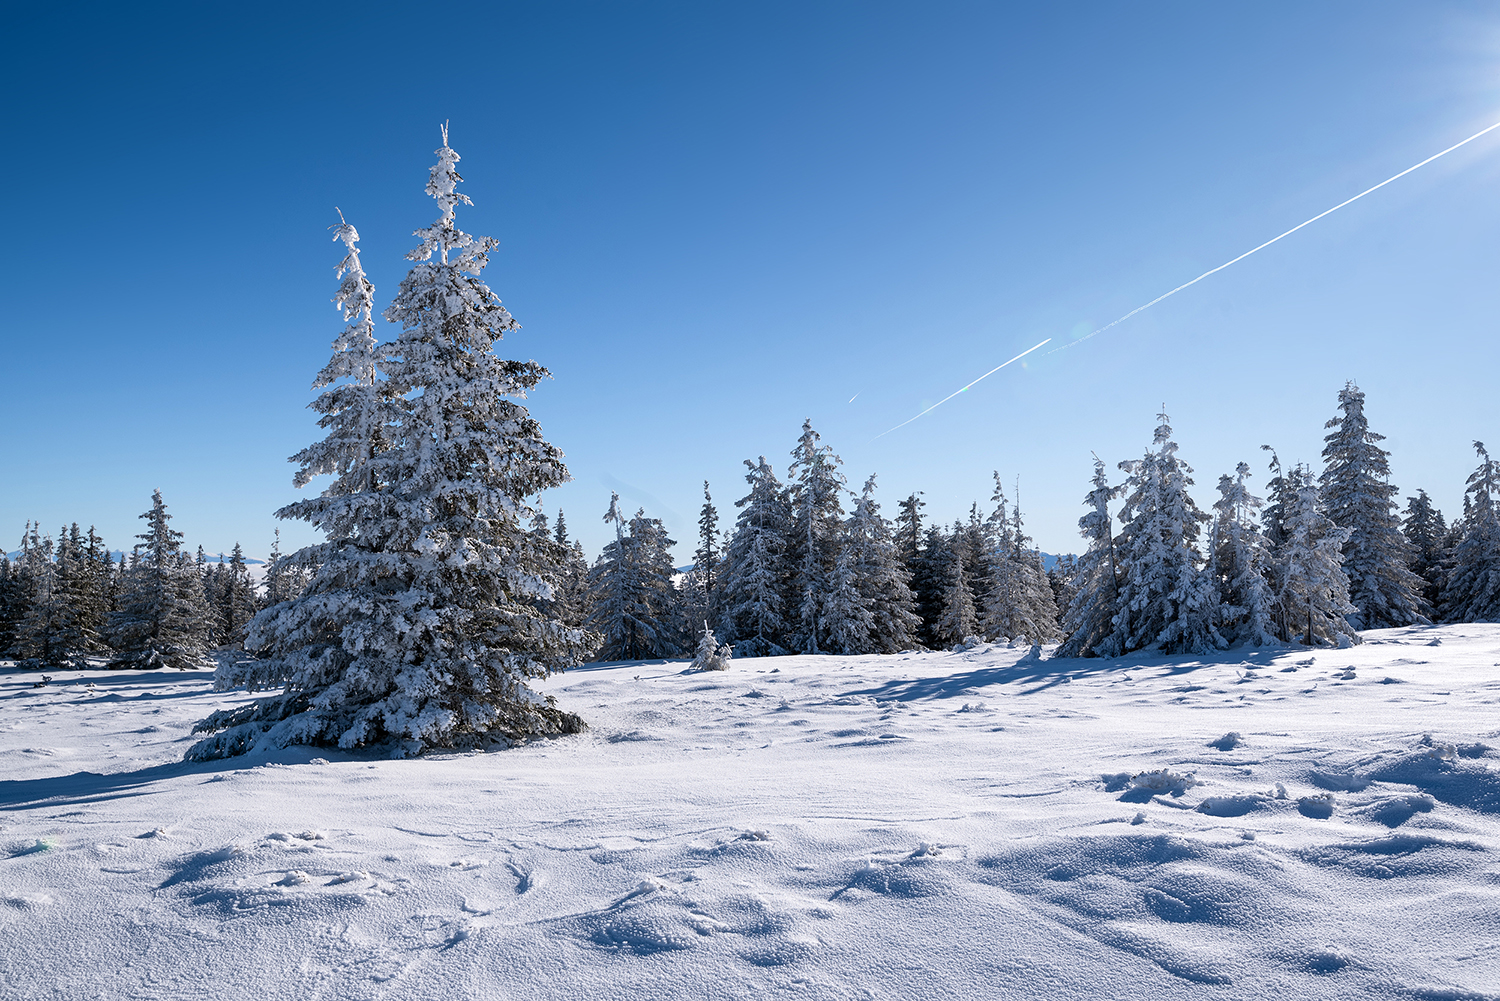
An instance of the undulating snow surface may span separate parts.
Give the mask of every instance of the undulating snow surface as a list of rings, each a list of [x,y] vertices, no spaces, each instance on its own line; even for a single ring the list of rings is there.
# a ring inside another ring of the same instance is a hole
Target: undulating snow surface
[[[80,672],[34,690],[32,674],[0,669],[0,991],[5,998],[912,998],[1479,998],[1500,993],[1500,629],[1470,625],[1375,631],[1355,650],[1233,651],[1210,659],[1036,660],[1023,647],[886,657],[796,657],[733,661],[727,673],[685,674],[685,662],[609,665],[569,671],[544,686],[594,726],[590,733],[503,751],[384,761],[313,749],[190,767],[179,762],[192,722],[243,697],[212,693],[208,674]]]

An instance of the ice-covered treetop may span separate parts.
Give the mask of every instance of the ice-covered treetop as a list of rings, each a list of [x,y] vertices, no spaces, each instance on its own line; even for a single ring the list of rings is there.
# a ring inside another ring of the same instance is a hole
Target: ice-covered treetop
[[[474,238],[454,226],[455,209],[458,204],[473,205],[468,196],[455,190],[462,179],[455,167],[460,157],[449,145],[447,123],[441,126],[443,145],[437,152],[438,161],[431,169],[425,192],[437,201],[442,213],[433,225],[413,232],[423,243],[405,256],[412,261],[429,260],[435,250],[439,253],[442,263],[448,264],[450,250],[459,249],[463,254],[457,262],[465,270],[477,274],[487,263],[486,252],[497,244],[488,237]]]
[[[336,355],[319,375],[314,384],[315,388],[327,386],[340,377],[349,376],[361,385],[373,385],[375,381],[375,353],[376,341],[373,331],[373,287],[362,268],[358,248],[359,234],[337,208],[341,224],[331,227],[334,232],[334,240],[344,243],[347,253],[337,266],[336,277],[342,281],[333,301],[350,323],[332,344]]]
[[[1164,446],[1162,451],[1167,452],[1166,446],[1170,445],[1172,452],[1176,450],[1175,444],[1171,442],[1172,429],[1169,416],[1165,411],[1165,403],[1163,409],[1157,416],[1159,423],[1154,433],[1153,443],[1159,446]]]

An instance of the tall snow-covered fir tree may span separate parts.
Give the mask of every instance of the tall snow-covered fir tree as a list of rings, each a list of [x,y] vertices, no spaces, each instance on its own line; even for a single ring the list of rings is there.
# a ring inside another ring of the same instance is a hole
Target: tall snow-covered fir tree
[[[1200,569],[1201,557],[1195,545],[1202,525],[1210,520],[1189,496],[1191,467],[1179,459],[1168,416],[1162,412],[1154,436],[1154,449],[1147,451],[1141,460],[1122,462],[1120,467],[1129,473],[1126,499],[1120,516],[1123,526],[1116,546],[1122,569],[1117,611],[1114,620],[1113,646],[1123,653],[1156,645],[1165,653],[1202,653],[1225,646],[1215,624],[1218,602],[1212,578]]]
[[[1058,609],[1059,636],[1063,636],[1062,625],[1064,611],[1071,606],[1072,599],[1076,592],[1075,583],[1078,566],[1078,557],[1074,554],[1059,554],[1054,559],[1051,567],[1047,568],[1046,576],[1053,593],[1054,603]]]
[[[965,571],[962,552],[950,550],[942,576],[942,608],[932,628],[933,639],[940,646],[949,646],[961,643],[979,634],[980,628],[973,601],[971,587]]]
[[[915,597],[910,588],[910,576],[902,562],[889,522],[879,513],[879,505],[874,499],[876,477],[873,473],[867,480],[850,516],[845,522],[844,543],[840,553],[853,576],[854,587],[871,614],[866,639],[858,649],[842,649],[850,653],[896,653],[914,646],[921,621],[916,612]],[[863,617],[850,601],[847,605],[854,624],[847,629],[846,635],[858,636]],[[841,640],[840,647],[849,646]]]
[[[307,582],[308,568],[299,558],[299,553],[285,554],[281,552],[280,532],[278,527],[274,532],[273,543],[266,562],[259,605],[264,609],[295,598],[302,592]]]
[[[1334,523],[1351,531],[1344,545],[1343,568],[1349,579],[1350,600],[1357,610],[1350,622],[1356,629],[1401,626],[1429,621],[1421,595],[1424,582],[1408,568],[1416,554],[1401,531],[1394,499],[1399,490],[1389,482],[1389,453],[1377,444],[1385,437],[1370,430],[1364,411],[1365,394],[1351,381],[1340,391],[1338,406],[1342,414],[1329,420],[1325,426],[1335,430],[1325,437],[1325,468],[1319,480],[1323,508]]]
[[[750,657],[784,654],[788,628],[785,599],[786,583],[789,579],[787,536],[791,526],[790,508],[784,491],[769,463],[761,456],[758,462],[745,461],[750,492],[735,503],[741,509],[725,556],[721,579],[721,612],[724,632],[733,640],[735,656]]]
[[[1407,498],[1408,502],[1402,522],[1402,533],[1411,545],[1414,555],[1410,570],[1423,580],[1422,596],[1426,606],[1436,614],[1441,608],[1443,586],[1446,574],[1445,562],[1449,554],[1445,545],[1448,528],[1441,511],[1435,507],[1424,490],[1419,490],[1417,496]]]
[[[221,645],[242,649],[247,627],[256,612],[256,587],[250,576],[241,545],[236,542],[228,559],[221,561],[217,568],[216,584],[212,602],[217,633]]]
[[[1337,526],[1324,512],[1319,490],[1310,471],[1300,467],[1289,475],[1292,483],[1300,483],[1295,506],[1288,510],[1285,522],[1287,538],[1277,554],[1276,618],[1284,640],[1299,638],[1308,645],[1344,646],[1359,643],[1361,639],[1348,620],[1355,610],[1349,599],[1348,579],[1342,568],[1344,548],[1352,529]]]
[[[326,471],[335,478],[321,496],[290,505],[278,514],[311,522],[327,541],[297,553],[297,563],[316,568],[300,594],[257,615],[245,643],[260,659],[223,666],[215,682],[220,688],[281,689],[281,694],[211,716],[196,728],[212,734],[188,751],[193,758],[227,757],[259,745],[328,744],[347,748],[378,746],[397,756],[496,738],[513,739],[578,731],[583,722],[528,687],[527,681],[582,661],[594,647],[593,637],[541,613],[538,600],[551,597],[555,567],[535,549],[530,498],[569,479],[561,455],[518,401],[549,373],[535,362],[498,359],[493,344],[519,326],[480,276],[496,241],[467,234],[455,225],[455,208],[471,201],[456,189],[461,179],[446,129],[426,189],[441,211],[434,225],[415,231],[421,244],[406,256],[414,263],[384,317],[400,327],[398,338],[376,350],[369,341],[369,292],[358,288],[340,302],[353,324],[337,342],[326,376],[347,381],[324,394],[327,438],[298,456],[300,483]],[[352,252],[342,273],[351,275],[359,260]]]
[[[720,553],[718,547],[718,513],[711,496],[709,482],[704,480],[704,503],[701,509],[698,523],[699,529],[699,544],[695,552],[694,568],[705,592],[710,595],[714,593],[718,576]]]
[[[838,548],[833,567],[827,576],[823,602],[823,620],[821,624],[825,638],[825,652],[851,654],[868,652],[874,644],[874,625],[873,600],[862,592],[855,552],[850,545]]]
[[[967,520],[956,520],[949,545],[963,557],[966,575],[977,616],[983,621],[983,611],[987,605],[995,564],[999,557],[1000,537],[1003,533],[998,531],[992,515],[988,518],[981,514],[978,502],[973,502]]]
[[[550,548],[555,566],[556,579],[553,585],[551,599],[541,603],[549,616],[571,627],[581,627],[587,615],[587,581],[589,568],[581,544],[569,537],[564,513],[560,508],[552,532]]]
[[[18,626],[24,616],[28,599],[28,586],[18,561],[13,562],[6,553],[0,552],[0,656],[15,656],[15,646]]]
[[[28,522],[20,553],[20,559],[27,588],[25,607],[19,621],[14,651],[23,668],[35,669],[67,666],[68,654],[61,635],[62,621],[67,612],[67,599],[64,593],[54,541],[50,535],[42,535],[38,525]]]
[[[681,599],[684,620],[696,630],[704,622],[712,623],[719,620],[718,601],[721,556],[718,532],[718,513],[710,495],[709,482],[704,480],[704,500],[698,522],[698,546],[695,552],[693,566],[684,576]]]
[[[1237,464],[1235,476],[1222,475],[1218,486],[1220,497],[1213,506],[1215,513],[1209,559],[1209,571],[1220,597],[1219,620],[1221,631],[1230,644],[1264,645],[1275,641],[1275,601],[1267,578],[1272,562],[1272,551],[1253,520],[1263,501],[1250,493],[1246,482],[1251,472],[1247,463]]]
[[[1040,555],[1025,532],[1019,501],[1009,510],[999,472],[995,471],[992,501],[997,505],[990,519],[995,548],[992,558],[982,624],[984,635],[992,639],[1026,640],[1037,645],[1059,640],[1058,612],[1051,584],[1048,579]]]
[[[589,574],[590,611],[585,625],[604,639],[597,656],[602,660],[635,660],[678,656],[684,631],[672,578],[674,573],[670,552],[673,543],[659,519],[647,518],[643,510],[627,521],[628,530],[617,530],[617,540],[609,544]],[[618,494],[614,494],[607,520],[618,517]]]
[[[119,610],[111,617],[112,644],[118,652],[111,667],[196,669],[210,666],[205,656],[207,624],[203,616],[202,583],[196,565],[181,549],[182,533],[169,527],[170,516],[159,490],[154,492],[152,509],[139,516],[148,523],[147,531],[138,535],[135,557],[125,577]]]
[[[66,661],[70,666],[83,667],[89,655],[101,653],[107,649],[102,639],[106,621],[107,611],[102,572],[102,542],[91,526],[86,538],[75,521],[66,532],[60,532],[57,548],[57,591],[64,607],[58,623],[58,640]]]
[[[1273,553],[1286,541],[1285,521],[1291,509],[1296,505],[1299,487],[1284,469],[1277,453],[1271,445],[1264,444],[1259,447],[1272,455],[1267,468],[1272,475],[1267,484],[1268,501],[1260,512],[1261,533]]]
[[[841,462],[830,446],[823,445],[809,418],[804,423],[789,472],[790,502],[794,519],[788,537],[788,554],[791,571],[791,596],[796,602],[796,624],[793,639],[797,652],[821,653],[820,638],[823,633],[824,606],[840,541],[843,512],[841,500],[846,480],[838,469]]]
[[[918,636],[921,643],[933,649],[947,645],[937,633],[937,623],[943,616],[947,604],[949,563],[953,555],[951,541],[939,525],[928,525],[924,533],[921,546],[911,564],[911,588],[915,597],[917,613],[921,620]],[[965,574],[965,587],[970,586]]]
[[[1500,461],[1492,459],[1483,443],[1475,440],[1474,447],[1481,463],[1467,480],[1465,496],[1465,514],[1461,524],[1461,535],[1453,548],[1442,596],[1443,617],[1452,622],[1500,622],[1500,514],[1497,510],[1497,502],[1500,498]]]
[[[913,571],[920,552],[924,536],[921,511],[925,504],[920,490],[898,502],[898,511],[894,531],[894,537],[898,555],[909,573]]]

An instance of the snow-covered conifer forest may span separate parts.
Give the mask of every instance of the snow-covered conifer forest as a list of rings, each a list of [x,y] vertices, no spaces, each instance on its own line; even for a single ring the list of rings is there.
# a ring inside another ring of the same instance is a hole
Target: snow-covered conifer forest
[[[291,458],[304,496],[276,514],[317,528],[321,542],[258,563],[185,545],[157,491],[127,552],[112,551],[91,527],[24,525],[18,550],[0,559],[0,863],[5,997],[549,997],[1253,997],[1493,997],[1500,980],[1500,750],[1500,467],[1478,440],[1460,512],[1441,513],[1423,490],[1392,484],[1376,398],[1333,384],[1321,467],[1285,463],[1271,443],[1244,441],[1245,459],[1205,490],[1166,413],[1141,424],[1142,452],[1079,469],[1079,554],[1045,556],[1028,534],[1018,486],[995,469],[993,495],[949,526],[924,517],[924,495],[882,499],[875,470],[849,470],[809,420],[745,464],[744,485],[705,485],[690,565],[677,567],[662,515],[603,498],[596,511],[615,536],[593,559],[541,501],[569,472],[524,403],[548,370],[502,356],[515,320],[482,276],[495,241],[460,228],[465,196],[446,129],[425,189],[436,204],[377,336],[375,297],[351,219],[333,226],[343,325],[315,382],[321,437]]]

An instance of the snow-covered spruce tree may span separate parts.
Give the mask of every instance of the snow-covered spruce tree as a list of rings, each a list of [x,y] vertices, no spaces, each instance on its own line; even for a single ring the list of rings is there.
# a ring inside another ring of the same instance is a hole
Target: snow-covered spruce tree
[[[750,492],[735,503],[742,509],[737,518],[735,531],[727,548],[722,571],[721,614],[725,632],[733,639],[736,656],[747,657],[786,654],[784,645],[787,629],[784,595],[789,574],[787,566],[787,536],[790,526],[789,504],[771,466],[762,455],[757,463],[745,459]]]
[[[585,625],[604,638],[597,657],[601,660],[635,660],[678,656],[682,650],[677,642],[683,630],[678,605],[678,596],[672,582],[674,572],[669,551],[674,544],[659,520],[646,517],[642,509],[628,523],[628,531],[617,530],[617,540],[607,545],[598,563],[591,569],[589,577],[590,611]],[[611,515],[618,517],[618,494],[611,501]]]
[[[1219,620],[1221,631],[1230,644],[1264,645],[1275,641],[1274,600],[1267,577],[1273,560],[1270,548],[1252,520],[1264,501],[1250,493],[1246,483],[1251,470],[1247,463],[1237,464],[1235,477],[1222,475],[1219,482],[1220,499],[1214,503],[1215,516],[1210,556],[1209,571],[1220,597]]]
[[[529,498],[568,479],[560,454],[518,400],[549,373],[535,362],[500,360],[493,343],[519,326],[480,277],[495,240],[468,236],[454,224],[454,207],[466,203],[446,129],[426,190],[439,203],[439,220],[416,233],[422,244],[407,255],[414,263],[384,317],[402,328],[396,340],[377,350],[368,343],[364,291],[341,302],[355,329],[337,342],[327,375],[347,380],[325,409],[329,436],[300,456],[299,481],[330,471],[335,479],[321,496],[290,505],[278,514],[309,521],[327,540],[295,554],[297,565],[316,568],[299,594],[258,614],[245,643],[260,659],[221,667],[219,687],[282,688],[281,694],[208,717],[196,729],[213,734],[188,751],[191,758],[223,757],[261,746],[312,744],[382,748],[397,756],[496,738],[510,739],[577,731],[583,722],[526,686],[527,680],[582,661],[593,648],[592,636],[540,614],[536,599],[549,597],[551,567],[534,551]],[[370,370],[370,357],[386,379],[377,383]]]
[[[718,512],[712,501],[708,481],[704,480],[704,500],[698,523],[699,543],[694,555],[693,567],[684,575],[681,597],[684,619],[689,623],[718,621],[718,587],[721,555],[718,544]]]
[[[1022,570],[1023,593],[1022,618],[1017,622],[1021,629],[1020,635],[1037,644],[1056,642],[1061,639],[1060,610],[1056,603],[1054,589],[1048,576],[1042,554],[1032,538],[1025,534],[1020,506],[1018,501],[1013,507],[1013,522],[1014,558]]]
[[[804,423],[789,471],[790,502],[794,518],[788,536],[789,562],[792,572],[790,597],[796,602],[797,622],[792,641],[796,650],[805,653],[820,654],[820,638],[823,634],[824,605],[829,591],[829,581],[841,539],[842,506],[841,496],[845,489],[845,478],[838,470],[841,461],[829,446],[820,445],[820,437],[807,419]]]
[[[1351,622],[1355,629],[1400,626],[1430,621],[1421,596],[1423,581],[1408,568],[1416,554],[1400,529],[1396,503],[1397,487],[1389,483],[1389,453],[1376,444],[1385,437],[1370,430],[1364,411],[1365,394],[1352,381],[1338,394],[1341,414],[1324,425],[1335,430],[1324,438],[1325,468],[1320,478],[1320,491],[1325,511],[1335,524],[1351,530],[1344,548],[1344,570],[1350,581],[1350,599],[1357,610]]]
[[[268,608],[282,603],[295,596],[293,588],[292,569],[287,555],[281,552],[279,527],[275,531],[271,549],[266,560],[262,586],[261,607]]]
[[[1063,612],[1070,606],[1076,590],[1075,583],[1078,567],[1078,557],[1074,554],[1061,554],[1055,558],[1052,566],[1047,569],[1046,576],[1054,597],[1054,603],[1059,611],[1059,628],[1061,636],[1061,624]]]
[[[25,614],[28,590],[19,561],[13,562],[6,553],[0,553],[0,658],[13,656],[18,626]]]
[[[104,652],[106,648],[102,640],[106,610],[100,559],[102,543],[91,526],[86,539],[75,521],[64,534],[60,532],[56,558],[57,596],[61,605],[61,613],[57,622],[57,646],[62,652],[62,658],[70,667],[81,668],[87,665],[87,656]]]
[[[181,533],[169,527],[170,517],[159,490],[153,493],[152,509],[139,516],[148,522],[147,531],[141,534],[124,581],[119,610],[112,615],[110,624],[116,656],[110,667],[152,668],[173,667],[185,670],[210,666],[205,656],[206,623],[203,616],[201,583],[197,566],[181,549]]]
[[[31,543],[25,551],[28,556],[37,557],[29,574],[31,586],[26,613],[20,623],[17,653],[24,666],[43,668],[84,668],[89,655],[105,650],[100,638],[103,611],[97,590],[96,574],[77,522],[59,532],[55,546],[50,536],[37,539],[33,528]]]
[[[1402,525],[1402,532],[1412,547],[1415,554],[1410,570],[1423,580],[1422,596],[1427,608],[1437,610],[1441,609],[1443,585],[1446,573],[1445,562],[1449,555],[1444,545],[1448,530],[1441,511],[1434,506],[1424,490],[1419,490],[1417,497],[1408,497],[1408,503]]]
[[[220,612],[224,641],[228,646],[242,648],[246,630],[256,611],[256,587],[250,576],[241,545],[237,540],[234,545],[227,564],[223,564],[224,570],[220,599]]]
[[[1467,479],[1462,535],[1453,547],[1442,597],[1443,617],[1450,622],[1500,622],[1500,516],[1496,503],[1500,496],[1500,461],[1491,459],[1482,441],[1473,443],[1481,464]]]
[[[874,617],[872,609],[873,601],[861,591],[855,552],[846,544],[838,549],[833,568],[827,576],[823,604],[824,652],[851,654],[868,652],[873,645]]]
[[[1286,541],[1285,521],[1291,509],[1297,502],[1298,485],[1287,475],[1275,450],[1269,444],[1263,444],[1260,449],[1272,453],[1268,468],[1272,475],[1267,484],[1269,500],[1261,511],[1260,516],[1261,533],[1273,553]]]
[[[1040,555],[1025,532],[1018,499],[1009,514],[1000,477],[997,470],[994,474],[995,489],[991,499],[997,504],[991,519],[995,548],[982,624],[985,635],[990,638],[1024,639],[1037,644],[1053,642],[1059,639],[1058,610]]]
[[[67,601],[62,589],[54,542],[50,535],[41,535],[38,525],[28,522],[20,557],[28,590],[24,612],[18,624],[14,653],[22,668],[39,669],[67,666],[67,653],[60,634],[63,618],[67,612]]]
[[[850,516],[845,522],[843,554],[847,554],[847,563],[853,574],[854,586],[870,616],[866,640],[859,649],[852,649],[841,639],[838,644],[847,653],[896,653],[914,646],[921,621],[916,612],[915,598],[909,586],[910,577],[901,560],[889,523],[879,512],[879,505],[874,499],[876,477],[873,473],[867,480]],[[851,636],[857,636],[863,619],[852,602],[841,606],[851,609],[846,618],[853,622]],[[834,593],[843,585],[841,579],[835,584]],[[840,577],[841,572],[836,563],[835,576]]]
[[[1164,653],[1202,653],[1225,646],[1214,622],[1219,601],[1210,576],[1200,570],[1201,557],[1195,544],[1202,524],[1210,520],[1187,493],[1192,468],[1178,458],[1167,414],[1161,413],[1154,437],[1155,450],[1147,451],[1141,460],[1122,462],[1119,467],[1129,473],[1126,501],[1119,517],[1123,524],[1117,545],[1122,570],[1118,606],[1114,620],[1113,645],[1123,653],[1157,645]]]
[[[1342,568],[1343,549],[1352,529],[1339,527],[1323,512],[1320,493],[1310,471],[1300,467],[1290,475],[1293,482],[1300,483],[1296,505],[1288,511],[1285,523],[1287,538],[1278,555],[1280,589],[1276,594],[1276,618],[1283,631],[1282,638],[1289,640],[1298,637],[1307,645],[1343,646],[1360,643],[1360,637],[1347,621],[1355,609],[1349,599],[1348,580]]]
[[[961,552],[949,550],[947,564],[943,574],[942,609],[933,627],[933,638],[939,646],[953,646],[978,635],[980,629]]]
[[[206,649],[212,645],[215,622],[215,613],[210,601],[208,589],[210,572],[205,551],[201,545],[197,549],[194,565],[197,586],[190,591],[194,605],[193,614],[196,621]]]
[[[569,538],[564,512],[559,509],[553,532],[553,541],[561,559],[558,579],[553,588],[552,615],[566,625],[572,627],[581,627],[587,615],[587,578],[589,568],[580,543]]]
[[[921,643],[931,648],[938,648],[945,645],[937,636],[937,623],[944,613],[946,594],[948,565],[952,555],[951,540],[938,525],[930,525],[924,533],[922,544],[911,565],[911,585],[921,623],[918,636]]]
[[[914,572],[915,563],[918,558],[924,537],[921,510],[925,505],[921,491],[917,491],[897,503],[899,511],[895,524],[894,535],[898,556],[909,573]]]
[[[981,625],[985,637],[992,640],[1018,638],[1024,634],[1025,575],[1021,561],[1016,558],[1018,547],[1012,537],[1012,521],[999,472],[993,473],[995,486],[991,499],[995,507],[989,518],[990,540],[995,551],[988,570],[987,601],[978,607],[982,610]]]
[[[981,515],[978,503],[973,502],[967,520],[955,522],[951,545],[962,555],[976,613],[983,620],[982,610],[987,606],[994,566],[998,558],[999,536],[992,514],[989,518]]]

